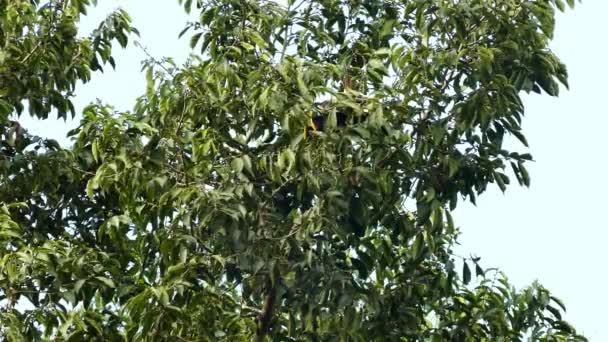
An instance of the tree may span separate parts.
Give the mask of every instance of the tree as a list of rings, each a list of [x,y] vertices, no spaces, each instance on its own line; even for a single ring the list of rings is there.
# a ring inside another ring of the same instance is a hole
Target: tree
[[[105,61],[113,65],[111,40],[125,45],[132,28],[125,12],[114,13],[91,39],[76,39],[76,24],[88,1],[1,1],[0,107],[4,118],[0,178],[0,297],[3,301],[0,332],[9,340],[293,340],[518,341],[527,338],[546,341],[586,340],[561,318],[564,305],[539,283],[517,291],[499,271],[483,270],[476,258],[460,258],[451,252],[459,232],[450,215],[460,199],[473,201],[492,183],[504,191],[510,182],[507,166],[522,186],[531,182],[524,165],[531,155],[505,150],[503,139],[510,135],[527,144],[520,127],[524,110],[519,94],[523,91],[558,95],[558,81],[567,86],[567,69],[547,47],[553,33],[555,9],[564,10],[563,0],[423,1],[312,0],[308,1],[232,0],[180,1],[187,12],[200,11],[200,20],[187,26],[181,35],[191,30],[190,46],[198,52],[183,66],[152,59],[145,62],[147,88],[130,112],[115,112],[111,106],[98,103],[83,109],[81,125],[70,133],[75,145],[66,149],[47,139],[32,137],[7,115],[21,112],[25,100],[30,114],[46,118],[54,107],[61,118],[73,110],[69,100],[77,80],[86,81]],[[18,301],[29,301],[31,308],[18,308]]]

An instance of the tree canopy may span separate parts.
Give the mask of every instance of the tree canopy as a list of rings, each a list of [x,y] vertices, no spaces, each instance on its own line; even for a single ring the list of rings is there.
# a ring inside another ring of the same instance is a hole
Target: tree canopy
[[[181,32],[194,52],[184,65],[151,58],[142,64],[148,82],[130,112],[116,112],[110,104],[96,103],[82,109],[80,125],[69,133],[74,145],[65,147],[50,139],[29,134],[14,115],[63,118],[77,113],[70,99],[94,73],[117,63],[112,56],[113,43],[125,47],[136,32],[126,11],[116,10],[90,35],[78,33],[78,23],[95,0],[0,0],[0,325],[0,336],[9,341],[65,340],[160,341],[254,340],[373,341],[584,341],[562,317],[565,305],[540,284],[516,290],[499,270],[482,268],[478,258],[456,256],[453,251],[459,232],[450,214],[461,201],[474,201],[491,185],[505,191],[511,180],[528,187],[530,180],[525,164],[532,155],[506,149],[502,141],[511,136],[528,146],[520,125],[525,111],[519,94],[526,91],[558,96],[559,83],[567,87],[567,69],[548,47],[554,31],[555,11],[574,6],[574,0],[446,0],[418,1],[330,0],[179,0],[185,11],[201,13]]]

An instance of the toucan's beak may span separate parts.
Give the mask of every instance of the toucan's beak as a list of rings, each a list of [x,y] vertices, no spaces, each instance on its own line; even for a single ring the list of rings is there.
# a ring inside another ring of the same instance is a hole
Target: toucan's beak
[[[307,125],[305,125],[304,130],[304,138],[308,137],[307,136],[307,133],[309,129],[315,131],[317,130],[315,125],[313,121],[313,112],[311,111],[308,112],[309,118]]]

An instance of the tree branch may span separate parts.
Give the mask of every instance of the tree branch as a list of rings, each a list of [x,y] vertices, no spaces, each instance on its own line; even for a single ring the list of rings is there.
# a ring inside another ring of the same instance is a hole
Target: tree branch
[[[276,284],[273,284],[269,290],[267,295],[265,296],[265,300],[264,305],[260,313],[257,318],[257,328],[256,335],[254,339],[255,342],[262,342],[268,333],[270,327],[270,323],[272,319],[275,305],[276,297]]]

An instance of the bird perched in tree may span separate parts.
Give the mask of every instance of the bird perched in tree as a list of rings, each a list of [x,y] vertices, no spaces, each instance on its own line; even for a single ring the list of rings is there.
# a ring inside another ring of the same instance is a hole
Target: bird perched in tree
[[[310,132],[323,132],[326,128],[331,112],[336,106],[329,101],[325,101],[315,105],[315,110],[308,113],[310,119],[304,129],[304,136],[307,137]],[[340,81],[339,92],[346,92],[353,89],[359,91],[360,84],[352,79],[352,74],[356,73],[358,68],[361,68],[365,62],[362,56],[356,54],[351,57],[350,65],[347,72]],[[353,115],[351,108],[336,108],[335,114],[336,120],[335,125],[339,128],[347,126],[347,124],[355,122],[349,120]],[[355,102],[364,103],[364,98],[356,98]],[[361,118],[357,118],[356,122],[361,122]]]
[[[328,114],[314,113],[310,110],[309,115],[310,118],[309,121],[305,127],[305,137],[311,132],[322,132],[325,130],[329,116]],[[342,112],[336,112],[336,127],[346,127],[348,118],[346,114]]]

